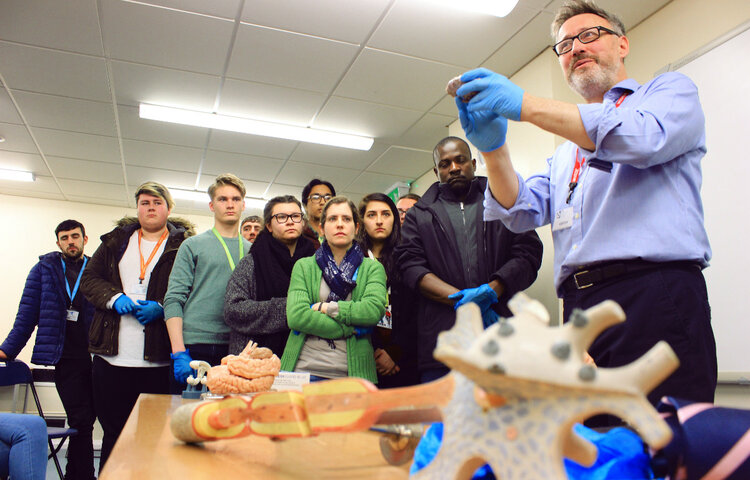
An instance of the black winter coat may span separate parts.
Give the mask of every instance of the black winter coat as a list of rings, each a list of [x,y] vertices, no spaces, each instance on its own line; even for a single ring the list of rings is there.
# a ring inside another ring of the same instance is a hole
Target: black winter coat
[[[445,282],[459,289],[471,288],[479,285],[468,285],[461,267],[461,256],[448,213],[439,200],[440,190],[437,181],[409,211],[402,226],[402,241],[396,250],[397,261],[402,273],[402,281],[417,293],[421,279],[428,273],[432,273]],[[496,279],[504,285],[504,292],[494,308],[497,313],[508,318],[511,314],[507,307],[507,302],[514,294],[527,288],[534,282],[541,264],[543,246],[535,231],[518,234],[511,232],[499,221],[485,222],[483,218],[483,202],[487,181],[486,177],[476,177],[463,203],[478,203],[476,224],[477,251],[479,275],[484,284]],[[434,359],[433,354],[439,333],[452,327],[455,322],[455,312],[451,306],[436,302],[419,295],[419,303],[417,319],[418,341],[418,364],[420,370],[443,367],[443,364]]]
[[[96,251],[84,272],[80,288],[87,298],[96,308],[89,334],[89,352],[94,354],[113,355],[118,354],[118,340],[120,315],[105,306],[114,295],[123,292],[119,270],[119,263],[126,250],[130,236],[141,226],[136,219],[130,216],[120,220],[114,230],[101,236],[102,243]],[[194,234],[193,226],[190,222],[170,216],[167,225],[169,232],[164,251],[155,266],[151,274],[145,298],[162,303],[167,290],[169,277],[177,251],[182,241]],[[166,361],[170,359],[171,347],[165,321],[148,323],[145,327],[144,359],[153,362]]]

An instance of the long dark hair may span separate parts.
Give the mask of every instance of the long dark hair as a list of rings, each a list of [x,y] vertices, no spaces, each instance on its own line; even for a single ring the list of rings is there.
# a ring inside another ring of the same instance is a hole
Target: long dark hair
[[[401,225],[399,219],[399,214],[396,206],[390,197],[382,193],[377,192],[366,195],[359,203],[359,214],[362,219],[362,224],[358,231],[357,240],[364,251],[372,249],[373,243],[371,239],[368,235],[364,226],[364,219],[368,204],[375,201],[385,203],[391,211],[393,219],[393,225],[391,233],[386,239],[380,254],[379,260],[384,267],[386,272],[388,285],[392,284],[400,279],[400,270],[395,266],[394,250],[401,240]]]

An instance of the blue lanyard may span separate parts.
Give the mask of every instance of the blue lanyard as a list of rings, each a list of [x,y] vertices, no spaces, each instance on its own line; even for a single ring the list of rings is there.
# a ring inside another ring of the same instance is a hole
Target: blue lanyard
[[[62,264],[63,278],[67,293],[70,298],[71,306],[79,287],[81,278],[84,270],[87,263],[88,258],[84,256],[83,265],[79,273],[75,284],[72,293],[71,292],[69,284],[65,275],[66,269],[65,263],[61,255],[60,259]]]

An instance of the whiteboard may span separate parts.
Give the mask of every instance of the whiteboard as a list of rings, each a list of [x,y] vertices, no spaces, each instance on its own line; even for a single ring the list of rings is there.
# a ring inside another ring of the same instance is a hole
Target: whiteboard
[[[750,207],[750,112],[750,24],[746,24],[668,68],[686,75],[696,83],[706,119],[706,137],[707,153],[702,162],[703,174],[702,194],[704,205],[705,223],[713,253],[710,265],[704,272],[706,278],[712,315],[712,323],[716,340],[720,381],[737,381],[744,383],[750,380]]]

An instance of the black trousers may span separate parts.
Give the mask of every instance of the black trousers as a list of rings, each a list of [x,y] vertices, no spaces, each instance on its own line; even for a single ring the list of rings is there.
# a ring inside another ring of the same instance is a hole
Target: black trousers
[[[89,355],[80,359],[71,359],[61,358],[55,366],[54,377],[55,385],[62,402],[70,426],[78,431],[77,435],[70,437],[68,446],[65,476],[66,480],[90,480],[95,478],[92,433],[94,423],[96,419],[94,406],[92,384],[92,364]]]
[[[169,366],[146,368],[113,366],[99,356],[94,356],[93,365],[93,383],[94,401],[96,412],[103,430],[103,440],[100,461],[100,472],[105,464],[140,394],[144,393],[165,394],[169,393],[169,386],[168,379],[170,372]]]
[[[627,321],[604,330],[591,345],[589,352],[599,367],[616,367],[628,364],[640,357],[661,339],[667,341],[680,360],[680,367],[648,395],[649,402],[656,405],[662,396],[668,395],[701,402],[713,402],[717,379],[716,348],[710,318],[710,310],[704,277],[696,266],[688,264],[665,264],[657,268],[623,275],[587,289],[566,291],[564,295],[564,318],[566,322],[574,308],[586,309],[608,299],[616,301],[623,308]]]

